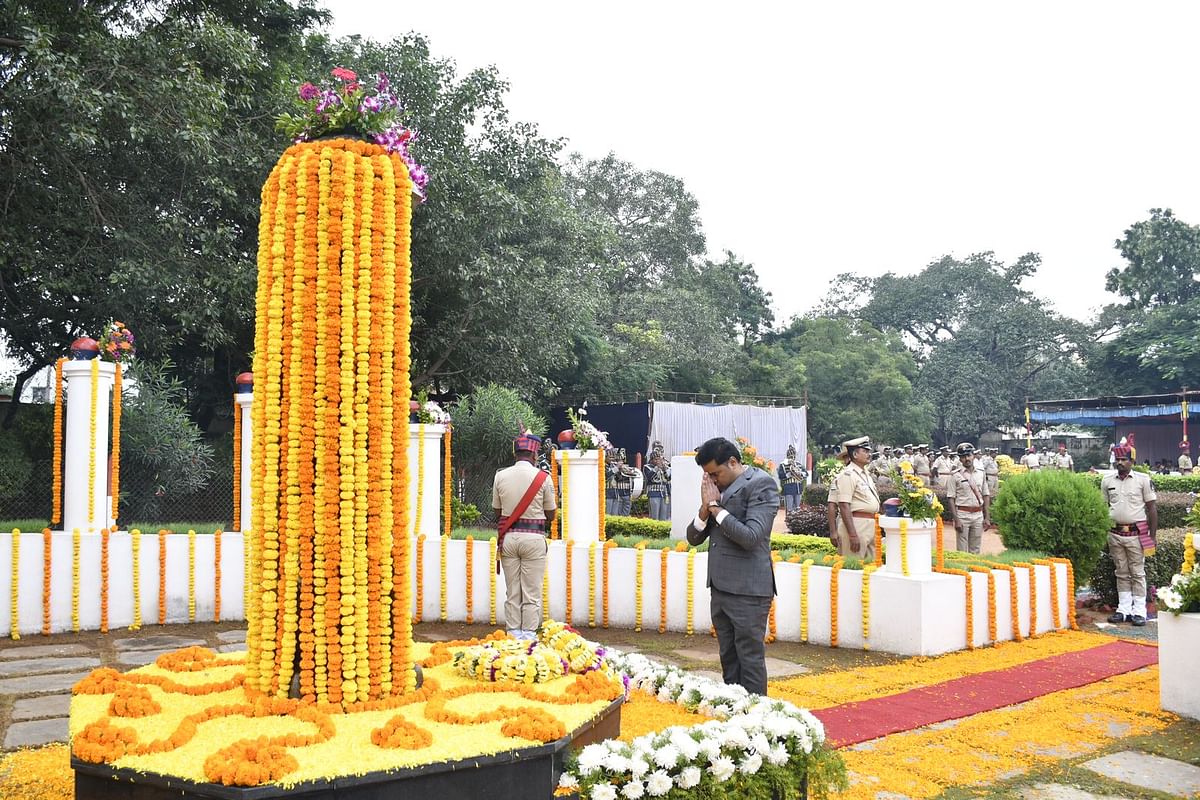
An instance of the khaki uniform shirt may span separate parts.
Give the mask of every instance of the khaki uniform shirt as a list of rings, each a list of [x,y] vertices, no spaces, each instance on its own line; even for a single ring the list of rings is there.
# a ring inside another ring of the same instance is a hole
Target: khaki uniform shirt
[[[912,463],[914,471],[917,475],[928,478],[930,474],[930,464],[927,457],[918,453],[914,455]]]
[[[510,516],[522,499],[539,470],[531,463],[524,461],[517,461],[513,466],[497,471],[494,480],[492,499],[492,508],[500,508],[504,517]],[[542,485],[540,491],[535,494],[525,512],[521,515],[521,519],[533,519],[545,521],[545,511],[557,509],[553,483],[548,477]]]
[[[987,477],[998,476],[999,472],[999,467],[995,458],[991,455],[987,455],[977,461],[977,467],[981,467]]]
[[[990,492],[984,471],[976,465],[971,471],[961,467],[949,475],[943,484],[947,497],[953,499],[956,509],[964,506],[982,509],[984,505],[984,498],[990,497]]]
[[[880,503],[879,496],[873,481],[862,468],[851,462],[840,471],[835,480],[831,500],[838,503],[845,502],[849,503],[851,511],[878,513],[880,509]]]
[[[1193,464],[1192,460],[1188,454],[1184,453],[1178,457],[1178,466],[1181,473],[1186,474],[1193,469]]]
[[[1019,463],[1025,466],[1030,470],[1037,470],[1041,469],[1041,460],[1038,453],[1028,453],[1021,457]]]
[[[933,468],[943,477],[951,472],[955,464],[955,460],[940,455],[933,463]]]
[[[1124,480],[1115,474],[1106,476],[1101,480],[1101,491],[1110,506],[1110,516],[1115,524],[1130,524],[1147,520],[1146,503],[1157,499],[1150,476],[1132,470]]]

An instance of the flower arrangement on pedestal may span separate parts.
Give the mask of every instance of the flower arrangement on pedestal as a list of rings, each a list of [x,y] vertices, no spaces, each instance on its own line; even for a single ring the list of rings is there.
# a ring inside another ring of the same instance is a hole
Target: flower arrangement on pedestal
[[[332,135],[363,136],[400,156],[408,168],[414,193],[423,201],[429,175],[409,152],[410,145],[418,139],[418,134],[403,125],[400,119],[403,109],[399,99],[391,90],[390,81],[385,73],[376,74],[373,82],[360,81],[356,73],[338,66],[330,74],[338,81],[331,86],[319,86],[307,81],[298,88],[294,112],[278,115],[275,127],[297,143]]]
[[[607,432],[601,431],[586,419],[587,412],[586,404],[577,410],[568,408],[567,412],[571,427],[572,438],[564,439],[562,435],[559,436],[560,447],[567,447],[567,442],[573,441],[575,449],[584,452],[594,449],[605,451],[611,447]]]
[[[934,490],[925,485],[924,480],[909,469],[901,469],[892,473],[894,483],[897,493],[899,515],[911,518],[915,521],[922,520],[932,521],[938,518],[944,509]],[[908,463],[903,461],[902,467]]]
[[[423,389],[417,393],[415,401],[417,405],[414,411],[416,422],[423,424],[434,424],[449,425],[452,421],[451,415],[435,401],[429,400],[427,391]]]
[[[762,457],[754,446],[744,437],[736,437],[736,443],[740,450],[740,455],[741,463],[747,466],[752,466],[767,472],[774,474],[775,465],[773,461],[768,460]]]
[[[135,356],[136,352],[134,336],[124,323],[115,320],[108,323],[98,340],[100,359],[120,363],[127,362]]]
[[[1189,574],[1177,574],[1173,576],[1170,586],[1157,588],[1157,597],[1161,607],[1172,612],[1176,616],[1185,613],[1200,612],[1200,572],[1193,571]]]

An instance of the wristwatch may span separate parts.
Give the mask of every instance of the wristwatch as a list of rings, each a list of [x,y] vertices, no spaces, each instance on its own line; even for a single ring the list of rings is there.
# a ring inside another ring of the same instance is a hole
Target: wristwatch
[[[722,508],[720,502],[716,500],[712,500],[707,503],[707,508]]]

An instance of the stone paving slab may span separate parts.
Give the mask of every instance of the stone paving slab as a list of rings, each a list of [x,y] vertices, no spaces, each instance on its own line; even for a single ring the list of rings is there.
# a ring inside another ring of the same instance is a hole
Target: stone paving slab
[[[116,639],[113,644],[118,651],[180,649],[191,646],[207,646],[207,642],[202,639],[164,634],[156,634],[131,638]]]
[[[96,668],[101,665],[101,661],[97,658],[66,657],[68,658],[47,658],[4,661],[0,662],[0,678],[32,674],[71,671]]]
[[[0,679],[0,695],[15,695],[57,693],[70,689],[76,683],[89,675],[90,671],[83,672],[59,673]]]
[[[223,643],[244,642],[246,638],[246,630],[242,629],[243,630],[234,630],[221,632],[217,633],[217,639]]]
[[[51,719],[13,723],[9,728],[5,736],[3,747],[7,750],[15,749],[21,747],[30,747],[43,745],[54,742],[65,742],[68,738],[68,717],[58,717]]]
[[[175,652],[181,648],[173,647],[154,650],[134,650],[122,652],[118,652],[116,659],[116,664],[121,667],[133,667],[144,666],[153,663],[159,656]]]
[[[1082,763],[1083,767],[1109,778],[1144,788],[1182,797],[1189,797],[1200,793],[1200,768],[1180,761],[1135,751],[1121,751]]]
[[[224,654],[240,652],[246,652],[247,648],[244,643],[230,643],[221,645],[217,648],[217,652]]]
[[[690,670],[689,674],[707,678],[717,681],[719,683],[723,683],[723,676],[720,672],[708,670]]]
[[[769,678],[783,678],[812,672],[809,668],[797,663],[772,657],[766,657],[765,661],[767,672]]]
[[[0,661],[20,659],[34,659],[73,656],[83,656],[90,655],[93,651],[83,644],[64,644],[54,645],[38,645],[19,647],[8,647],[0,650]]]
[[[71,699],[71,694],[59,694],[44,697],[20,699],[13,704],[12,720],[27,720],[51,717],[68,716]]]
[[[681,649],[672,651],[672,655],[679,658],[697,661],[708,661],[719,660],[719,653],[715,642],[711,650],[700,649]]]
[[[449,635],[433,632],[422,632],[415,637],[415,641],[434,642],[439,642],[452,641],[453,637]]]
[[[1037,784],[1031,787],[1025,787],[1020,790],[1019,797],[1023,800],[1121,800],[1121,798],[1110,795],[1097,795],[1070,785],[1056,784]]]

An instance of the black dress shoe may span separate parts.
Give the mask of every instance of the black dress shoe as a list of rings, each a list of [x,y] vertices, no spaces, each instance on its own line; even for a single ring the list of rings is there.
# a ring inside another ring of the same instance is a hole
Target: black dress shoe
[[[1146,625],[1146,618],[1142,616],[1134,615],[1131,618],[1132,625],[1136,627],[1141,627]]]
[[[1123,613],[1118,611],[1114,613],[1106,620],[1110,623],[1121,623],[1126,621],[1130,618]]]

